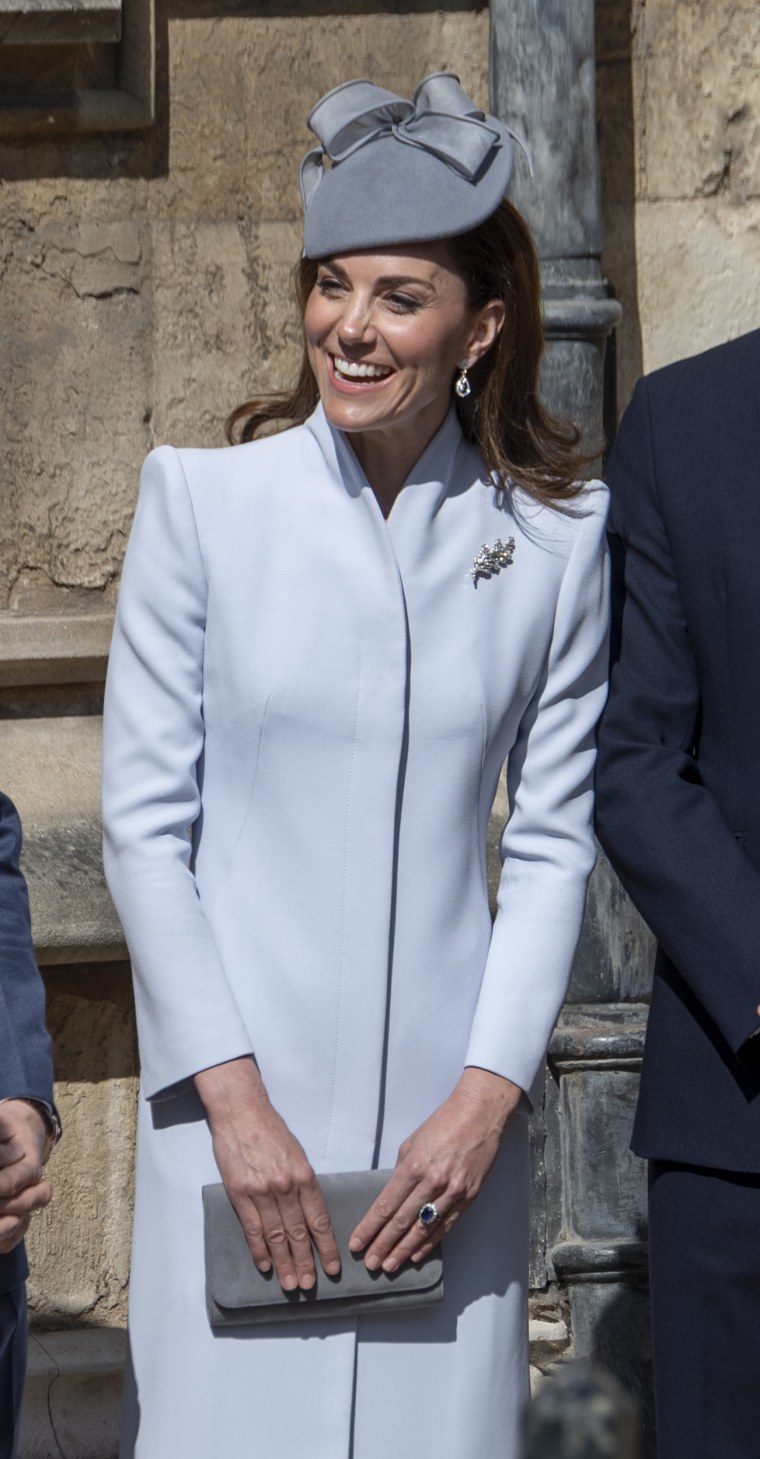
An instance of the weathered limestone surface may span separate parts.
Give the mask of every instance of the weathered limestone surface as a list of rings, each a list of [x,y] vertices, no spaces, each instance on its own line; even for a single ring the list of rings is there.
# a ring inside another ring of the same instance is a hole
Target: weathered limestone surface
[[[4,614],[0,615],[0,687],[26,690],[31,685],[50,686],[61,683],[90,684],[103,681],[108,656],[113,619],[110,611],[74,616],[36,614],[31,617]]]
[[[101,722],[98,714],[35,715],[28,718],[0,718],[0,759],[3,789],[12,796],[23,817],[25,840],[24,865],[29,885],[35,942],[39,962],[46,964],[75,964],[85,960],[97,963],[125,957],[120,927],[106,888],[102,866],[99,804],[100,742]]]
[[[752,0],[658,0],[638,9],[634,47],[638,76],[636,91],[639,204],[637,208],[639,299],[645,369],[651,368],[760,325],[760,11]]]
[[[48,1020],[53,1042],[57,1076],[56,1097],[66,1134],[49,1167],[56,1197],[50,1207],[34,1220],[28,1243],[32,1274],[29,1286],[30,1311],[37,1327],[75,1321],[84,1326],[120,1326],[125,1323],[132,1211],[132,1178],[137,1082],[137,1062],[129,971],[124,965],[47,974]]]
[[[3,233],[0,297],[4,384],[0,413],[5,437],[0,504],[0,607],[45,609],[103,594],[113,582],[131,517],[131,499],[123,489],[148,441],[145,426],[150,335],[146,298],[146,235],[138,224],[128,219],[97,224],[72,214],[63,222],[8,215],[4,188],[0,193],[0,229]]]
[[[649,200],[730,195],[736,206],[760,194],[760,118],[757,111],[760,94],[760,10],[754,0],[650,0],[640,7],[637,24],[641,190]]]
[[[167,45],[157,128],[149,137],[78,138],[0,145],[0,327],[4,372],[0,425],[5,441],[0,489],[0,607],[25,612],[86,608],[113,601],[134,502],[140,463],[150,446],[171,438],[186,444],[221,444],[228,410],[256,390],[283,384],[292,372],[297,343],[288,280],[300,246],[297,163],[309,144],[304,112],[317,96],[348,76],[367,73],[407,94],[427,71],[455,67],[476,97],[487,100],[487,12],[463,5],[461,10],[327,14],[183,16],[159,17]]]
[[[660,201],[637,210],[639,306],[644,324],[644,368],[650,370],[760,327],[760,197],[740,204],[723,196],[712,199]]]
[[[625,406],[638,374],[760,326],[760,11],[754,0],[597,0],[597,74],[605,233],[604,268],[625,308],[619,339],[619,399]]]

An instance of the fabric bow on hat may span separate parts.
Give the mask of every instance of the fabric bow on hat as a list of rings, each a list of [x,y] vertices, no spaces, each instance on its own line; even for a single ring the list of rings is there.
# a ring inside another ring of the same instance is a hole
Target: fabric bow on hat
[[[306,121],[321,143],[304,157],[301,167],[301,192],[306,210],[324,174],[323,159],[326,155],[332,164],[340,164],[359,149],[381,137],[392,134],[399,142],[426,150],[473,184],[494,152],[503,147],[503,137],[463,90],[456,75],[443,71],[425,78],[410,101],[366,80],[353,80],[332,90],[315,105]],[[504,128],[523,147],[530,165],[530,155],[521,139]]]

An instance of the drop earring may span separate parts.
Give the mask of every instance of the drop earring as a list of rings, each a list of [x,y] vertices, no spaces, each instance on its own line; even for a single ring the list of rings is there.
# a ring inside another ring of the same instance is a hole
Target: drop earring
[[[457,395],[460,399],[466,399],[472,392],[472,387],[468,377],[468,360],[466,356],[459,366],[459,375],[455,382],[454,388]]]

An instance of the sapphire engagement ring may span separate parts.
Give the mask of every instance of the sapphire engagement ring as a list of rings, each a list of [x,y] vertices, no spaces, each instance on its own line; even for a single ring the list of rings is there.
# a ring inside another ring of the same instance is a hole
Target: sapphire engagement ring
[[[418,1215],[418,1219],[420,1223],[424,1228],[429,1229],[440,1219],[438,1210],[434,1202],[427,1202],[421,1206]]]

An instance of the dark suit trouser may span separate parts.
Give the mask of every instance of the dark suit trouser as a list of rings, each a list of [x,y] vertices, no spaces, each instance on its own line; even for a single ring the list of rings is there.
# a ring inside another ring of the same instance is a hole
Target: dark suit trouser
[[[27,1320],[25,1287],[21,1285],[4,1294],[0,1294],[0,1459],[14,1459],[16,1448],[26,1366],[27,1348]]]
[[[650,1163],[649,1230],[655,1394],[659,1459],[757,1459],[760,1454],[760,1175],[745,1175],[656,1161]]]

